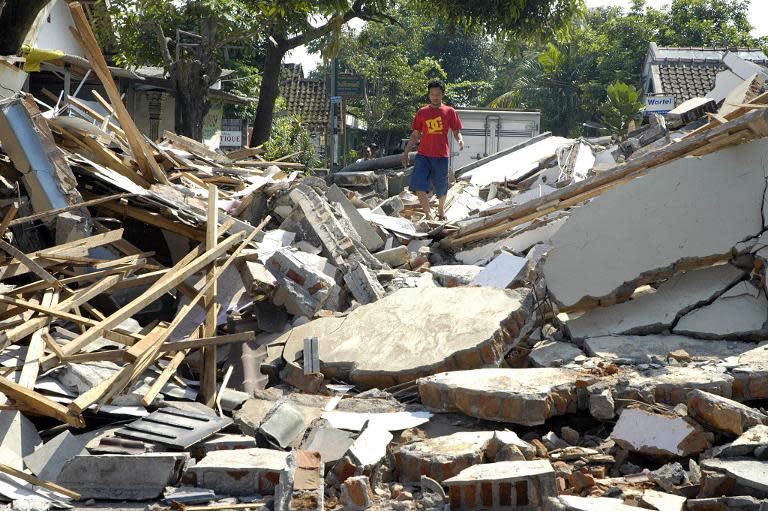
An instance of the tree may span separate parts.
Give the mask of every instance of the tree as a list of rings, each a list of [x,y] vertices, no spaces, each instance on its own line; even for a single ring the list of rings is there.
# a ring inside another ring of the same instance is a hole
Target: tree
[[[262,6],[261,12],[267,15],[266,34],[271,44],[267,45],[258,107],[251,144],[258,145],[268,139],[275,101],[279,93],[279,71],[283,57],[290,50],[330,34],[329,53],[335,53],[343,25],[356,17],[375,23],[386,22],[396,24],[397,20],[386,12],[393,7],[394,0],[355,0],[351,4],[345,0],[320,0],[313,2],[298,0],[280,2],[278,6],[264,0],[257,5],[269,5],[271,10]],[[446,20],[451,26],[477,30],[486,35],[498,34],[505,44],[511,48],[520,38],[540,40],[550,33],[562,34],[567,33],[571,19],[583,9],[583,0],[499,0],[495,2],[480,0],[401,0],[404,5]],[[320,26],[314,27],[307,21],[313,17],[325,20]]]
[[[243,0],[184,0],[109,0],[105,13],[110,21],[97,26],[111,28],[114,32],[114,43],[118,51],[116,59],[120,64],[135,65],[159,64],[164,67],[172,84],[176,99],[175,114],[176,132],[201,141],[203,120],[210,107],[208,89],[219,80],[222,72],[221,61],[224,57],[224,49],[229,45],[251,39],[262,30],[251,18],[249,5]],[[171,50],[172,40],[166,35],[184,30],[185,46]],[[102,30],[102,38],[108,40],[113,34],[104,35]]]
[[[0,55],[14,55],[18,53],[26,36],[38,14],[47,4],[49,0],[0,0]]]
[[[607,95],[607,99],[601,106],[600,111],[603,122],[615,133],[623,133],[629,125],[630,121],[637,118],[644,108],[643,104],[640,100],[640,92],[633,86],[620,82],[616,82],[606,87]]]

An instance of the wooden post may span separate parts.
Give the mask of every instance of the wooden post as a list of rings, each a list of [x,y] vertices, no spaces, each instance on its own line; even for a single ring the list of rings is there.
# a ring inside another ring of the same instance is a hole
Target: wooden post
[[[200,390],[203,403],[212,408],[216,405],[217,349],[215,345],[203,347],[203,361],[201,371],[201,385]],[[212,337],[216,336],[218,309],[216,298],[217,293],[216,274],[216,264],[215,259],[210,265],[207,276],[207,281],[213,283],[205,296],[204,305],[206,312],[204,327],[204,337]],[[206,234],[206,248],[216,246],[217,240],[218,210],[217,206],[218,188],[211,184],[208,188],[208,200]]]
[[[347,144],[346,114],[346,98],[342,96],[341,105],[341,120],[342,142],[342,167],[347,167],[347,153],[348,149]]]

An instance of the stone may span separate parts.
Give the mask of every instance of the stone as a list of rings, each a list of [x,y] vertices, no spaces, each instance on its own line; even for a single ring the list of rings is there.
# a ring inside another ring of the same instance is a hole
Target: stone
[[[701,498],[687,500],[687,511],[764,511],[767,501],[747,496],[737,496],[733,497]]]
[[[404,445],[395,454],[397,480],[404,482],[418,482],[422,474],[439,481],[443,481],[457,475],[463,470],[473,465],[483,463],[487,446],[494,436],[494,432],[488,431],[479,432],[459,432],[449,435],[421,440]]]
[[[370,485],[368,477],[364,476],[356,476],[347,478],[341,485],[341,502],[345,511],[359,511],[367,509],[372,505],[374,497]]]
[[[516,256],[507,252],[502,252],[484,267],[482,271],[472,280],[471,285],[486,286],[500,288],[507,288],[524,275],[524,270],[527,266],[527,259]]]
[[[242,496],[252,495],[256,493],[267,495],[273,494],[280,477],[280,473],[287,469],[287,459],[288,453],[271,449],[255,448],[226,451],[215,451],[208,454],[195,465],[187,468],[184,475],[184,481],[195,486],[214,490],[219,495]]]
[[[733,395],[725,397],[731,397],[736,400],[741,401],[764,399],[768,399],[768,343],[743,353],[736,357],[730,369],[730,373],[735,380]]]
[[[136,455],[118,455],[114,454],[94,455],[77,455],[66,462],[58,475],[57,483],[80,494],[82,499],[137,500],[155,499],[162,494],[166,486],[176,486],[190,456],[186,453],[147,453]]]
[[[754,343],[734,341],[712,342],[707,340],[695,339],[680,335],[666,335],[653,334],[638,336],[622,335],[602,336],[585,339],[584,348],[588,355],[600,357],[609,360],[618,360],[628,363],[649,363],[653,358],[664,360],[671,351],[684,350],[696,361],[707,360],[719,360],[732,356],[737,356],[754,348]]]
[[[687,479],[687,475],[681,464],[677,462],[666,464],[656,470],[650,472],[648,476],[649,480],[657,484],[665,490],[671,492],[675,490],[675,486],[682,485]]]
[[[373,252],[379,250],[383,247],[384,242],[373,227],[362,216],[340,188],[335,183],[328,188],[325,194],[326,198],[331,202],[339,205],[344,211],[352,226],[360,237],[363,244],[369,251]]]
[[[574,209],[565,224],[552,238],[552,247],[543,266],[544,274],[550,296],[562,309],[585,308],[603,301],[626,300],[638,286],[671,276],[677,270],[710,264],[714,260],[727,258],[735,245],[763,230],[764,177],[761,165],[768,141],[758,140],[735,147],[726,148],[702,157],[679,158],[655,167],[642,177],[609,190],[586,204]],[[711,200],[716,195],[720,204],[733,204],[728,208],[713,208]],[[734,172],[741,177],[733,181]]]
[[[763,339],[768,337],[768,330],[765,325],[768,320],[768,301],[764,292],[748,282],[740,282],[724,293],[711,304],[694,310],[682,317],[673,330],[674,333],[709,339]]]
[[[699,422],[722,433],[730,434],[736,436],[740,435],[750,428],[760,424],[768,424],[768,416],[750,407],[729,399],[699,390],[693,390],[688,395],[687,405],[689,415]]]
[[[474,465],[465,469],[455,477],[446,480],[442,483],[448,487],[451,509],[463,510],[500,509],[523,511],[533,511],[542,509],[545,505],[547,498],[556,496],[557,492],[554,469],[547,460],[537,460],[533,461],[511,461]]]
[[[575,491],[580,493],[583,489],[589,488],[595,485],[595,480],[590,474],[579,471],[574,471],[568,476],[568,481]]]
[[[373,254],[378,260],[387,265],[394,268],[406,265],[409,261],[409,255],[408,248],[404,245],[400,245],[400,246],[378,252]]]
[[[4,410],[0,414],[0,445],[9,449],[20,457],[24,457],[33,453],[43,442],[34,425],[20,411]]]
[[[567,321],[566,326],[573,340],[615,334],[640,334],[657,333],[672,326],[676,318],[698,306],[708,303],[744,276],[744,272],[729,263],[711,267],[678,273],[659,285],[655,292],[642,295],[625,302],[606,307],[590,310],[577,318]]]
[[[444,287],[456,287],[469,285],[483,270],[482,266],[468,265],[437,265],[430,268],[429,271],[435,278],[440,285]]]
[[[303,347],[303,338],[318,337],[321,369],[326,378],[343,380],[366,389],[376,387],[385,388],[450,369],[469,369],[499,363],[505,354],[530,332],[534,318],[534,299],[530,290],[506,290],[471,288],[423,288],[398,290],[375,303],[356,308],[345,317],[324,317],[294,328],[275,340],[286,343],[283,356],[286,361],[294,361]]]
[[[611,391],[606,389],[598,393],[590,394],[589,399],[589,410],[591,415],[595,418],[601,420],[611,420],[615,415],[615,405]]]
[[[580,439],[580,433],[574,429],[568,426],[561,427],[561,438],[567,443],[572,446],[576,446],[579,445]]]
[[[551,417],[575,412],[577,407],[576,384],[577,379],[589,379],[589,375],[572,370],[556,368],[539,368],[519,369],[488,368],[471,370],[447,372],[418,380],[420,399],[425,406],[440,411],[459,411],[469,416],[483,419],[531,426],[542,424]]]
[[[714,458],[705,460],[701,464],[704,474],[703,486],[706,486],[706,481],[709,476],[707,472],[714,472],[724,476],[724,483],[720,485],[719,491],[714,495],[703,495],[707,496],[732,495],[744,495],[762,498],[768,498],[768,461],[760,461],[752,459],[743,458],[718,459]],[[727,487],[730,491],[722,491]]]
[[[764,450],[768,445],[768,426],[762,425],[756,425],[746,431],[735,440],[730,443],[715,449],[715,457],[722,458],[749,456],[753,456],[758,457],[758,450]],[[764,456],[762,459],[768,458],[768,456]]]
[[[707,434],[702,428],[688,419],[677,416],[651,412],[638,408],[624,408],[611,434],[611,438],[622,448],[652,457],[665,458],[680,456],[687,456],[701,452],[711,446],[711,434]]]
[[[85,445],[87,441],[87,437],[80,437],[72,435],[69,431],[64,431],[44,444],[34,452],[24,457],[24,463],[38,478],[48,481],[55,482],[65,463],[74,456],[88,454]]]
[[[555,367],[564,365],[574,361],[576,357],[585,354],[580,349],[573,344],[565,342],[549,340],[542,340],[536,344],[528,355],[528,359],[533,367]]]

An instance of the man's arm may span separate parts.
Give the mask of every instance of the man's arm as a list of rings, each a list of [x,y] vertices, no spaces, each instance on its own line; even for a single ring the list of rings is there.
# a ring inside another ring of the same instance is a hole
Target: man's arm
[[[463,151],[464,147],[464,143],[462,134],[461,134],[460,130],[453,130],[453,135],[459,146],[459,151]]]
[[[406,168],[409,164],[409,160],[408,156],[411,151],[416,143],[420,140],[421,134],[420,130],[413,130],[410,136],[404,151],[402,159],[403,165]]]

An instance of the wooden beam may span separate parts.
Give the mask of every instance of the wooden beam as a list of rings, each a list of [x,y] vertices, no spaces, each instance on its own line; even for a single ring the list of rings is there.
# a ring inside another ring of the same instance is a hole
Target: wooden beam
[[[163,137],[172,143],[174,147],[188,152],[203,159],[207,159],[219,164],[228,164],[232,162],[228,157],[220,154],[212,150],[200,142],[192,139],[166,130],[163,134]]]
[[[31,389],[33,389],[39,373],[39,363],[44,353],[46,342],[43,336],[48,333],[47,325],[35,331],[32,336],[28,346],[27,352],[22,370],[17,382],[21,386]],[[41,305],[49,309],[59,301],[59,291],[47,290],[44,296]]]
[[[26,406],[26,408],[40,415],[51,417],[63,422],[79,428],[85,427],[85,423],[81,415],[70,415],[67,408],[32,390],[19,385],[4,377],[0,376],[0,391],[13,400]]]
[[[10,227],[13,220],[15,216],[19,209],[19,205],[16,201],[9,206],[0,225],[0,239],[5,234],[6,230]]]
[[[28,268],[39,277],[50,285],[55,288],[61,288],[62,286],[60,282],[54,276],[49,273],[40,265],[36,261],[8,243],[1,239],[0,240],[0,248],[12,256]]]
[[[113,80],[106,62],[83,9],[79,2],[71,2],[69,6],[75,26],[73,32],[83,47],[93,70],[102,83],[112,104],[121,127],[124,131],[134,157],[146,179],[167,184],[167,179],[164,172],[152,157],[151,152],[145,143],[144,137],[139,131],[122,101],[119,90]]]
[[[215,345],[210,345],[203,348],[203,354],[200,391],[203,404],[213,408],[216,400],[217,350]],[[206,309],[204,335],[208,337],[216,336],[218,309],[218,305],[216,301],[217,291],[217,279],[216,262],[212,261],[206,277],[210,287],[204,298],[204,305]],[[218,209],[217,205],[218,195],[218,188],[214,185],[208,185],[208,193],[206,235],[206,247],[214,247],[217,242]]]
[[[51,482],[45,481],[9,466],[4,464],[0,463],[0,471],[11,476],[21,479],[32,484],[60,494],[65,495],[75,500],[80,500],[80,494]]]

